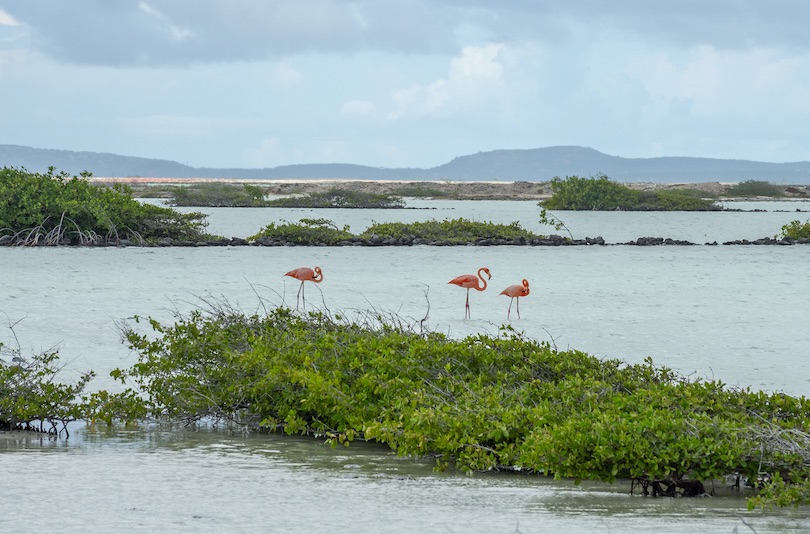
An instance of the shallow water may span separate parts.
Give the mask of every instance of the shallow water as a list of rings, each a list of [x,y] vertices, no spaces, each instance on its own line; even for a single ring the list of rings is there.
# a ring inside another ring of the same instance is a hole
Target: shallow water
[[[92,388],[118,388],[107,375],[111,369],[131,365],[135,358],[119,340],[116,323],[136,314],[164,319],[222,297],[248,311],[283,303],[294,305],[297,282],[281,275],[293,267],[321,265],[325,282],[307,287],[307,305],[337,312],[375,309],[419,320],[429,311],[429,326],[454,336],[483,332],[496,334],[506,319],[508,300],[497,292],[528,277],[533,293],[521,301],[521,317],[507,322],[527,336],[606,357],[637,363],[647,356],[684,374],[721,379],[726,383],[798,395],[810,395],[810,331],[807,327],[810,253],[809,246],[583,247],[415,247],[398,248],[324,247],[133,248],[119,249],[0,249],[0,272],[3,276],[0,317],[11,324],[27,353],[57,346],[65,362],[65,378],[89,368],[99,373]],[[14,491],[0,491],[0,531],[195,531],[202,532],[237,531],[434,532],[622,532],[641,528],[673,533],[688,529],[747,532],[743,519],[761,532],[802,532],[810,525],[808,510],[747,513],[742,499],[671,500],[630,497],[625,486],[576,485],[528,476],[433,474],[430,463],[397,458],[381,447],[360,445],[334,450],[314,440],[273,436],[232,436],[222,432],[101,432],[78,425],[69,440],[0,442],[0,464]],[[695,214],[566,214],[566,222],[577,237],[601,235],[611,242],[651,235],[699,241],[761,237],[775,234],[793,213],[725,213]],[[438,210],[322,210],[314,214],[267,209],[211,210],[212,232],[245,237],[272,221],[312,216],[331,218],[359,232],[371,221],[465,217],[500,222],[518,221],[531,230],[538,212],[533,202],[438,203]],[[492,269],[491,289],[471,294],[472,320],[464,320],[464,291],[446,283],[451,278],[484,266]],[[2,330],[0,342],[13,342],[8,329]]]
[[[727,208],[747,211],[681,212],[641,212],[555,211],[549,213],[563,222],[573,237],[578,239],[601,236],[609,243],[621,243],[647,236],[678,239],[702,244],[746,239],[751,240],[778,235],[782,226],[793,220],[810,220],[810,201],[739,202],[726,203]],[[282,221],[297,222],[303,218],[328,218],[340,227],[349,224],[351,232],[360,233],[374,223],[395,222],[411,222],[462,218],[506,224],[516,221],[525,229],[542,234],[556,233],[568,237],[566,229],[556,230],[539,222],[540,209],[535,201],[435,201],[410,199],[407,204],[410,209],[380,209],[368,210],[269,208],[232,208],[200,209],[182,208],[182,211],[202,211],[209,214],[209,231],[217,235],[244,237],[255,234],[270,223]]]

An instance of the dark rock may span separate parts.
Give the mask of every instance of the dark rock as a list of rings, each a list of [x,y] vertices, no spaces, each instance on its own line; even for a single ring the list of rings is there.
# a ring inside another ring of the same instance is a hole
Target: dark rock
[[[11,235],[2,235],[4,236],[0,236],[0,246],[6,246],[11,245],[11,244],[13,240],[13,236]]]

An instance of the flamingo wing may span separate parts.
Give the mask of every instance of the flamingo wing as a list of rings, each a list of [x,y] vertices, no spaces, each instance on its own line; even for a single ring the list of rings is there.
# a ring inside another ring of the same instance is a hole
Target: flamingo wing
[[[306,281],[315,279],[315,272],[311,268],[305,267],[300,268],[294,269],[286,273],[284,276],[289,276],[297,279],[301,281]]]
[[[504,289],[500,294],[509,296],[514,298],[517,297],[523,297],[529,295],[529,291],[528,284],[523,285],[515,284],[516,285],[511,285]]]
[[[452,284],[468,289],[478,287],[479,283],[479,278],[475,275],[467,274],[456,277],[447,283]]]

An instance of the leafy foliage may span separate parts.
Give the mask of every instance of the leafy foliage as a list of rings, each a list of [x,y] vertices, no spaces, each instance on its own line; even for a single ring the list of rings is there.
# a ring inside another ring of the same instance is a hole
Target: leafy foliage
[[[67,424],[83,417],[85,409],[80,397],[85,387],[95,374],[91,372],[85,373],[73,384],[60,383],[55,380],[58,370],[58,351],[49,351],[27,358],[22,356],[19,348],[9,349],[0,342],[0,430],[22,430],[35,429],[55,434],[60,433],[67,433]]]
[[[405,203],[401,198],[383,194],[368,193],[338,188],[334,188],[320,193],[309,193],[303,196],[298,196],[275,199],[267,202],[266,206],[277,207],[306,208],[380,208],[384,209],[399,208],[405,208]]]
[[[733,185],[727,188],[725,195],[732,197],[753,197],[757,196],[772,197],[779,197],[784,196],[784,192],[781,187],[766,181],[748,180]]]
[[[788,237],[795,239],[810,239],[810,220],[802,224],[799,220],[794,220],[787,224],[782,226],[781,233],[781,238]]]
[[[131,190],[118,184],[110,188],[94,186],[88,182],[89,173],[84,173],[79,177],[71,177],[64,172],[56,173],[52,166],[46,174],[31,173],[21,169],[3,167],[0,171],[0,233],[13,235],[15,244],[34,245],[55,245],[65,243],[95,243],[103,241],[116,241],[123,238],[146,240],[166,237],[183,239],[202,238],[205,214],[198,213],[182,214],[168,208],[141,203],[131,197]]]
[[[586,210],[605,211],[609,210],[638,211],[697,211],[721,209],[711,200],[703,198],[688,190],[665,190],[653,192],[641,192],[612,181],[606,175],[598,175],[595,177],[585,178],[577,176],[568,176],[564,180],[557,177],[552,179],[552,197],[540,203],[542,208],[561,210]]]
[[[522,228],[518,221],[508,225],[485,222],[470,221],[462,218],[451,220],[447,219],[440,221],[435,220],[410,223],[375,223],[362,233],[360,237],[369,238],[375,235],[382,238],[395,238],[407,236],[430,241],[437,240],[453,243],[465,243],[483,239],[498,239],[511,240],[523,238],[528,239],[540,237]]]
[[[266,206],[263,190],[257,186],[246,184],[242,186],[224,183],[203,183],[180,187],[173,187],[169,190],[172,196],[171,204],[175,206],[218,207],[257,207]]]
[[[286,222],[278,225],[272,223],[256,234],[247,239],[254,240],[265,238],[270,238],[282,240],[286,242],[301,245],[334,245],[352,238],[353,234],[349,232],[349,226],[340,229],[330,220],[322,218],[314,219],[304,218],[298,223]]]
[[[193,423],[206,420],[223,420],[249,427],[325,436],[331,444],[348,444],[356,438],[383,442],[402,455],[436,455],[439,468],[454,465],[462,470],[517,469],[559,477],[602,480],[663,478],[705,480],[740,471],[753,480],[764,470],[790,481],[782,488],[775,486],[756,505],[795,503],[787,491],[804,484],[810,474],[810,403],[804,398],[729,388],[719,381],[690,380],[648,361],[630,366],[615,360],[603,361],[576,350],[559,351],[551,346],[522,338],[506,326],[497,337],[478,335],[455,341],[437,333],[417,333],[406,325],[368,316],[351,321],[316,313],[302,316],[282,307],[262,316],[247,316],[226,308],[207,316],[197,311],[169,326],[150,320],[157,337],[127,329],[125,338],[140,357],[130,369],[113,371],[113,377],[138,388],[118,395],[106,395],[113,407],[98,401],[94,417],[103,420],[150,417]]]

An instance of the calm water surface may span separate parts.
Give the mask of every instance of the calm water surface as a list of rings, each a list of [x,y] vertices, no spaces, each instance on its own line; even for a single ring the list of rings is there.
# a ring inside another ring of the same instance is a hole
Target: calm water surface
[[[78,249],[0,249],[0,272],[3,276],[0,317],[11,323],[26,352],[58,347],[65,362],[65,378],[89,368],[98,372],[93,388],[118,388],[107,375],[112,368],[131,365],[135,358],[119,340],[116,324],[136,314],[165,319],[221,297],[251,313],[262,305],[294,304],[297,283],[281,274],[302,265],[324,267],[325,282],[307,287],[308,305],[337,312],[379,310],[419,320],[429,311],[429,326],[456,337],[481,332],[496,334],[506,320],[507,298],[496,293],[525,277],[531,281],[532,294],[521,302],[521,317],[508,323],[532,338],[634,363],[648,357],[688,375],[718,378],[730,384],[798,395],[810,395],[810,331],[807,327],[810,247],[614,247],[421,247],[389,248],[273,247]],[[761,532],[802,532],[810,528],[810,511],[747,512],[741,499],[655,500],[627,496],[627,486],[581,486],[531,477],[433,474],[430,463],[398,459],[383,448],[360,445],[334,450],[316,441],[275,436],[236,437],[221,433],[99,431],[78,426],[69,441],[0,441],[0,460],[6,489],[0,495],[0,532],[93,531],[304,532],[321,529],[339,532],[569,532],[708,529],[719,532],[747,532],[743,519]],[[648,214],[560,213],[576,237],[600,235],[613,242],[650,235],[704,242],[775,235],[783,223],[808,215],[770,211],[766,213]],[[274,221],[326,216],[359,232],[373,221],[466,218],[520,223],[538,232],[536,203],[495,202],[423,203],[439,209],[397,211],[230,209],[211,210],[211,232],[245,237]],[[471,294],[472,320],[464,320],[464,291],[445,282],[456,275],[475,271],[481,265],[492,270],[491,290]],[[0,341],[12,340],[6,328]]]

